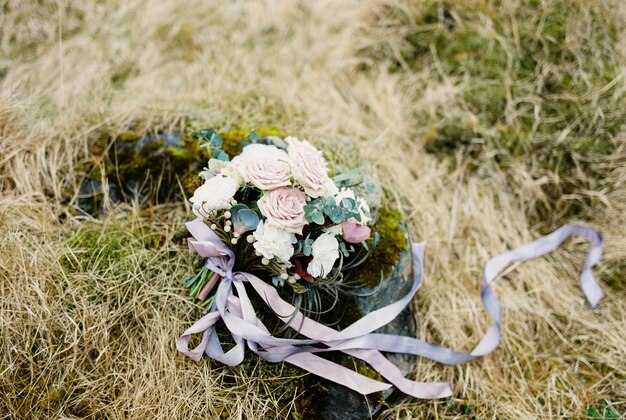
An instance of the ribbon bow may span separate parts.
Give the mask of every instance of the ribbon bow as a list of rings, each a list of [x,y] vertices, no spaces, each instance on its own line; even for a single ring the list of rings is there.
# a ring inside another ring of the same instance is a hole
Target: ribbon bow
[[[397,367],[383,355],[380,351],[411,354],[427,358],[445,364],[458,364],[489,354],[497,348],[501,337],[501,305],[489,285],[510,262],[533,259],[555,250],[567,238],[574,235],[584,236],[592,242],[592,248],[587,255],[580,277],[581,287],[591,305],[595,307],[603,295],[590,269],[600,260],[602,253],[602,236],[591,228],[573,224],[567,225],[548,235],[509,251],[494,256],[485,265],[481,294],[483,304],[494,322],[478,345],[469,353],[458,352],[411,337],[374,333],[379,328],[392,321],[412,299],[422,283],[424,243],[413,244],[414,279],[410,291],[398,301],[369,313],[342,331],[338,331],[308,318],[279,296],[275,288],[257,277],[246,272],[233,272],[235,255],[203,221],[197,220],[185,224],[193,237],[188,240],[190,250],[207,259],[205,266],[222,277],[211,310],[183,333],[176,343],[178,350],[198,362],[203,354],[230,366],[238,365],[244,360],[246,346],[260,357],[270,362],[285,361],[317,375],[345,386],[364,395],[389,389],[391,385],[367,377],[316,355],[321,352],[340,351],[366,362],[399,390],[414,397],[425,399],[443,398],[453,395],[448,382],[419,382],[407,379]],[[287,322],[296,313],[291,325],[297,325],[299,333],[308,339],[290,339],[274,337],[257,317],[246,290],[244,283],[248,283],[282,321]],[[225,353],[214,327],[221,318],[236,344]],[[192,334],[202,333],[201,343],[191,351],[188,345]]]

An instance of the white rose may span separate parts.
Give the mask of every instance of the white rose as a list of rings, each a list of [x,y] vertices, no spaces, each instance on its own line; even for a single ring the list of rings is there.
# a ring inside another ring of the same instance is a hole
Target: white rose
[[[339,256],[339,244],[334,234],[330,233],[323,234],[314,241],[312,245],[312,254],[313,258],[307,268],[307,272],[312,276],[316,278],[325,278],[330,272]]]
[[[371,221],[369,205],[367,203],[364,198],[361,197],[357,198],[355,193],[352,189],[348,188],[341,188],[334,196],[335,202],[338,204],[345,198],[353,199],[356,203],[361,219],[359,223],[365,225]]]
[[[199,174],[199,176],[206,180],[207,180],[219,174],[227,176],[223,171],[230,165],[230,162],[211,158],[208,163],[208,167],[205,167]],[[236,179],[239,176],[232,177]]]
[[[207,180],[204,184],[195,190],[193,197],[190,198],[190,202],[193,203],[193,213],[203,218],[208,217],[210,213],[218,210],[227,209],[231,207],[230,201],[234,196],[238,188],[238,184],[236,180],[230,177],[216,176]]]
[[[221,175],[235,180],[236,181],[238,186],[242,185],[243,183],[243,179],[238,169],[231,162],[231,163],[224,166],[221,170],[218,175]]]
[[[294,249],[293,244],[295,240],[295,235],[282,229],[269,224],[264,224],[262,220],[253,233],[253,236],[255,240],[253,247],[266,258],[269,259],[276,257],[284,262],[288,262],[294,253]]]

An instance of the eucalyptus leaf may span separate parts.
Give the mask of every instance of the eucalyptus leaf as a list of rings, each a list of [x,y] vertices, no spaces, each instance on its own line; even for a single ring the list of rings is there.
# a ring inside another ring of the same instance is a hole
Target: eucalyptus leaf
[[[213,135],[215,132],[212,128],[208,128],[206,129],[201,129],[198,133],[194,133],[196,134],[200,137],[205,140],[210,140]]]
[[[213,153],[213,158],[224,161],[229,161],[229,156],[223,151],[219,149],[215,149]]]
[[[341,199],[341,206],[349,210],[353,210],[357,208],[356,201],[353,199],[348,197]]]
[[[223,144],[223,139],[219,134],[215,133],[211,136],[211,138],[210,142],[212,147],[220,150]]]
[[[344,221],[345,221],[345,216],[342,210],[338,207],[334,207],[327,214],[333,223],[340,223]]]
[[[319,225],[323,225],[325,220],[323,215],[321,212],[317,211],[312,214],[312,216],[311,221]]]
[[[288,144],[281,138],[277,136],[268,136],[263,139],[267,144],[276,146],[280,149],[285,150],[287,150],[288,146]]]
[[[349,187],[360,184],[364,180],[364,176],[362,172],[361,168],[356,168],[349,171],[336,175],[333,180],[337,186],[342,187]]]
[[[260,140],[260,138],[258,134],[253,130],[254,131],[249,132],[248,135],[248,139],[253,143],[254,143]]]
[[[309,215],[310,215],[316,211],[318,210],[314,205],[310,204],[305,204],[307,205],[304,205],[303,209],[307,218],[308,221],[311,221],[309,220]]]
[[[237,204],[230,208],[232,223],[233,221],[233,228],[237,233],[242,234],[256,229],[260,221],[260,218],[256,211],[253,210],[244,204]]]

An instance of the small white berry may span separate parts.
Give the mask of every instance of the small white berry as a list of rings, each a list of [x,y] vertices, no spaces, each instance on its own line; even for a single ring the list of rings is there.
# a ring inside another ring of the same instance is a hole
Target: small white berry
[[[231,213],[230,211],[226,211],[224,214],[224,216],[226,219],[230,219],[231,217]]]
[[[263,265],[268,265],[269,263],[269,259],[268,259],[264,257],[263,259],[262,257],[262,261],[261,261]]]
[[[216,230],[217,229],[217,225],[214,223],[210,225],[210,227],[212,230]]]
[[[296,279],[293,277],[289,277],[288,281],[287,279],[288,283],[293,284],[297,283],[296,282]]]
[[[287,280],[289,277],[287,273],[286,272],[282,272],[284,273],[281,273],[280,278],[284,280]]]
[[[254,237],[252,235],[248,235],[246,238],[247,242],[249,243],[253,243],[254,241]]]
[[[260,251],[256,250],[255,251],[255,255],[257,256],[261,256],[262,254]]]
[[[238,232],[234,232],[233,236],[236,238],[239,238],[240,236],[240,234]]]
[[[234,237],[236,238],[232,238],[231,241],[231,242],[233,245],[237,244],[238,238]]]
[[[301,279],[301,276],[299,274],[295,273],[294,276],[295,280],[297,280]]]
[[[226,225],[224,228],[225,233],[226,232],[230,232],[231,231],[231,227],[230,225]]]
[[[230,226],[232,225],[232,222],[229,220],[228,219],[225,223],[225,225]]]

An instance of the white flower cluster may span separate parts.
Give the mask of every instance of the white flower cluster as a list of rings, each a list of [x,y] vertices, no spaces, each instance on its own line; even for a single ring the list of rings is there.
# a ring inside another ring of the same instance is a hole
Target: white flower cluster
[[[247,240],[267,266],[273,260],[281,271],[278,275],[292,282],[301,278],[311,281],[328,276],[334,268],[340,254],[340,242],[359,243],[367,239],[371,232],[367,224],[370,220],[368,205],[364,199],[356,196],[353,190],[344,188],[338,189],[328,173],[328,166],[321,152],[306,140],[288,137],[286,150],[270,145],[253,143],[244,147],[242,153],[229,162],[211,159],[207,169],[200,174],[205,180],[190,199],[196,216],[210,223],[213,229],[217,229],[216,221],[220,212],[228,213],[237,206],[243,205],[259,215],[257,222],[249,232],[239,225],[236,217],[228,221],[224,231],[233,234],[232,243],[236,243],[241,235],[248,234]],[[333,222],[324,214],[318,215],[317,223],[311,222],[307,204],[314,200],[332,199],[337,204],[348,198],[358,222],[353,218]],[[235,196],[244,202],[238,204]]]

